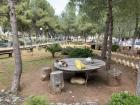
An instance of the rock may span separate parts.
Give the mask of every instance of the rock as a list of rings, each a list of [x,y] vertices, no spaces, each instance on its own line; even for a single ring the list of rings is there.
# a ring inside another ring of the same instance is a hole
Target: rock
[[[72,80],[70,82],[73,84],[78,84],[82,85],[86,83],[86,80],[84,78],[78,77],[74,77],[70,79]]]
[[[0,102],[1,104],[2,100],[0,97]]]
[[[128,60],[126,63],[126,64],[129,68],[130,63]]]
[[[2,93],[5,92],[5,89],[2,89],[1,91]]]
[[[139,65],[137,64],[135,65],[137,70],[139,69]]]
[[[48,103],[51,105],[57,105],[54,103]]]
[[[125,59],[124,66],[127,66],[127,61]]]
[[[59,103],[61,102],[57,103],[50,103],[50,105],[101,105],[97,102],[94,102],[90,101],[88,102],[82,102],[70,103],[69,104],[65,103]]]
[[[4,71],[0,71],[0,73],[4,73]]]
[[[79,103],[75,103],[75,105],[82,105]]]
[[[63,105],[63,103],[58,103],[55,105]]]
[[[9,93],[11,92],[6,91],[2,93],[0,93],[0,105],[21,105],[24,99],[22,98],[24,97],[14,95],[14,94]]]
[[[125,62],[126,63],[124,59],[123,59],[121,63],[121,64],[125,66]]]
[[[87,102],[86,105],[99,105],[99,103],[95,102]]]
[[[72,96],[73,99],[75,96]]]
[[[50,74],[52,70],[50,67],[43,67],[41,70],[41,79],[42,81],[49,80],[50,76]]]
[[[20,97],[15,97],[13,100],[13,102],[16,102],[19,98]]]
[[[72,94],[72,91],[69,91],[70,94]]]
[[[63,105],[68,105],[65,103],[63,103]]]
[[[132,61],[131,65],[132,69],[136,69],[135,65]]]
[[[122,62],[121,59],[118,59],[118,63],[122,64],[120,63]]]

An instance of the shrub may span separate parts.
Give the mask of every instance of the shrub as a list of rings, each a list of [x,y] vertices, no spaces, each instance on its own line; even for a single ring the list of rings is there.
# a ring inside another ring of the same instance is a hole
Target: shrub
[[[108,105],[140,105],[140,97],[132,95],[131,95],[128,93],[122,92],[124,93],[114,93],[111,98],[111,100]]]
[[[47,50],[51,53],[53,58],[55,57],[55,53],[58,52],[60,52],[62,49],[60,45],[58,44],[52,44],[48,46],[46,50]]]
[[[46,98],[41,96],[31,96],[33,97],[29,97],[25,102],[24,105],[49,105],[49,104]]]
[[[23,42],[24,41],[19,40],[19,44],[22,46],[26,44]]]
[[[119,50],[119,46],[117,45],[112,45],[111,51],[116,52],[117,50],[118,48]]]
[[[93,56],[92,52],[93,51],[88,48],[73,48],[69,53],[69,57],[76,58],[90,57],[92,57]]]
[[[74,49],[70,47],[65,47],[67,48],[63,48],[61,52],[62,55],[69,55],[69,52]]]

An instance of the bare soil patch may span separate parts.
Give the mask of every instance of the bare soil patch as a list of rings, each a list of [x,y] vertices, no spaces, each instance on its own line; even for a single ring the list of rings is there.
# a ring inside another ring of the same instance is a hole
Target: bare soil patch
[[[107,103],[111,96],[114,92],[128,91],[133,94],[135,94],[136,80],[136,72],[135,72],[131,69],[127,67],[125,67],[119,64],[113,64],[112,62],[112,68],[115,68],[122,71],[122,82],[120,86],[112,87],[107,85],[106,81],[104,78],[105,74],[104,70],[98,70],[98,72],[97,73],[93,73],[93,75],[88,82],[87,86],[83,85],[75,85],[68,82],[70,81],[65,81],[65,87],[64,91],[60,94],[54,95],[56,94],[52,94],[48,86],[49,82],[50,81],[44,81],[44,82],[40,80],[40,69],[45,66],[51,66],[53,60],[50,53],[47,53],[43,50],[38,50],[36,48],[33,54],[26,51],[22,51],[23,65],[23,73],[22,77],[21,82],[22,89],[20,93],[24,96],[39,95],[43,96],[47,96],[50,101],[53,102],[71,103],[75,102],[92,101],[98,101],[103,104]],[[0,73],[0,90],[9,87],[11,83],[14,67],[14,62],[13,58],[4,58],[0,59],[0,71],[3,71],[3,73]]]
[[[98,101],[103,104],[107,103],[111,96],[114,92],[128,91],[133,94],[135,94],[136,74],[129,68],[117,64],[113,64],[112,66],[114,69],[114,67],[122,71],[122,82],[120,86],[112,87],[107,85],[106,81],[103,77],[104,73],[104,71],[99,69],[97,73],[93,73],[93,75],[88,82],[87,86],[83,85],[77,85],[69,83],[69,81],[65,81],[65,87],[64,91],[60,94],[54,95],[56,94],[52,94],[48,86],[49,82],[49,81],[42,82],[40,79],[40,70],[32,71],[29,74],[29,72],[23,75],[22,80],[22,86],[23,90],[21,92],[22,95],[27,96],[36,95],[47,96],[50,101],[53,102],[62,102],[71,103],[75,102],[92,101]]]

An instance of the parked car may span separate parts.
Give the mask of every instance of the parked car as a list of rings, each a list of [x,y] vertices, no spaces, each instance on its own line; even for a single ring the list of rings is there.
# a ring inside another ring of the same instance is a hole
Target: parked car
[[[140,49],[140,42],[136,42],[134,45],[134,48],[139,49]]]
[[[6,40],[0,40],[0,48],[7,47],[8,45],[8,41]]]
[[[8,45],[8,43],[0,43],[0,48],[7,47]]]

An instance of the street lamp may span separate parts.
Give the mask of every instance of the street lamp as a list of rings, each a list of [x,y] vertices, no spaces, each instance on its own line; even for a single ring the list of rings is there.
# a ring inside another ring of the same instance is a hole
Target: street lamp
[[[44,28],[40,28],[40,31],[44,30],[42,29]]]
[[[43,28],[41,26],[40,31],[40,41],[42,41],[42,38],[43,34],[42,36],[43,32]]]

